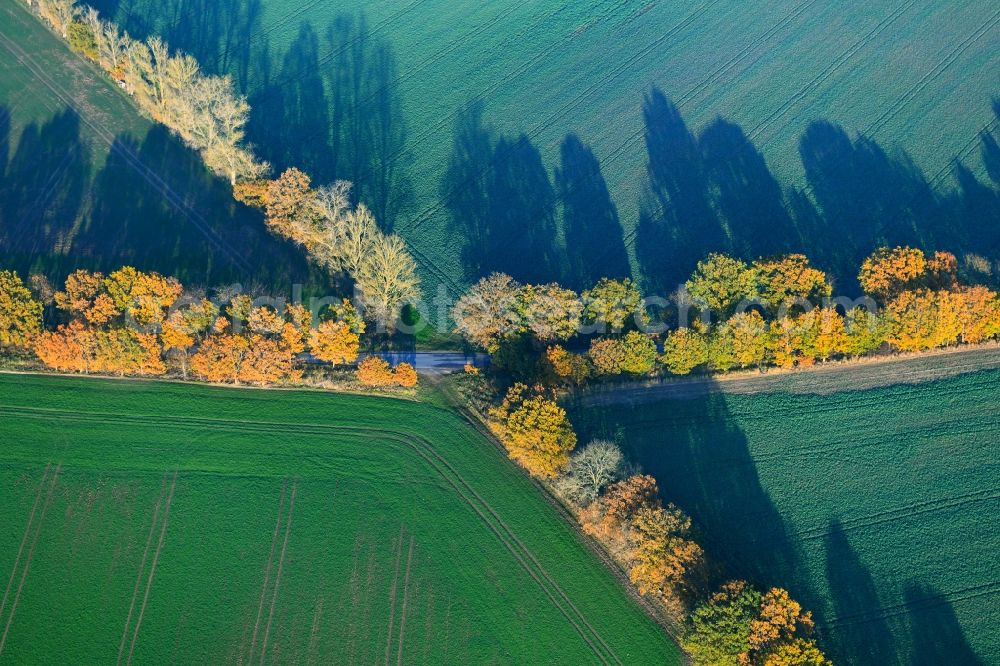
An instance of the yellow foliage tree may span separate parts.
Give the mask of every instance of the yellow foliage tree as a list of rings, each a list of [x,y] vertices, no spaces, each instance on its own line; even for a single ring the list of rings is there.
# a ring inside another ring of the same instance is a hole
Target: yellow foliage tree
[[[515,384],[510,388],[501,405],[490,410],[490,427],[505,446],[511,458],[527,469],[531,475],[543,478],[552,478],[565,469],[569,462],[569,455],[576,445],[576,436],[568,420],[565,410],[551,400],[539,394],[534,394],[523,384]]]
[[[42,318],[43,304],[36,300],[17,274],[11,271],[0,271],[0,348],[29,349],[42,328]]]
[[[321,322],[309,335],[309,351],[317,358],[335,365],[352,363],[357,359],[360,345],[360,336],[349,328],[347,322],[329,320]]]

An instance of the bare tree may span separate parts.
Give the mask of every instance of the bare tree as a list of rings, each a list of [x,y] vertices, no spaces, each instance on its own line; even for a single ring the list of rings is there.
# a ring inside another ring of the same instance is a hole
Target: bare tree
[[[624,457],[619,447],[613,442],[606,440],[595,440],[573,453],[567,476],[573,477],[572,483],[566,486],[575,488],[576,500],[584,504],[588,504],[597,498],[604,487],[622,477]]]
[[[380,233],[376,238],[369,253],[362,263],[355,278],[363,299],[369,317],[390,330],[394,329],[401,306],[407,301],[411,301],[419,296],[420,282],[416,272],[416,264],[402,239],[395,235],[384,235]]]

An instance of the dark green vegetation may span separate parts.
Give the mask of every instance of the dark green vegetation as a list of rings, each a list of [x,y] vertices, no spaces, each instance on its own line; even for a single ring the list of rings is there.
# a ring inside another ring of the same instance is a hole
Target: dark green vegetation
[[[1000,657],[1000,590],[995,576],[999,564],[996,514],[1000,508],[1000,470],[996,463],[996,444],[1000,437],[999,370],[990,370],[927,383],[821,395],[777,393],[726,395],[721,393],[640,405],[579,409],[570,415],[584,439],[599,435],[619,436],[626,450],[659,480],[664,496],[688,511],[704,534],[701,541],[709,554],[724,560],[731,576],[744,576],[763,585],[782,585],[816,615],[821,641],[835,664],[994,664]]]
[[[680,663],[678,650],[520,472],[452,411],[432,403],[315,392],[242,390],[162,383],[3,375],[0,379],[0,569],[10,581],[0,613],[1,657],[13,663],[113,663],[117,655],[144,663],[216,663],[265,659],[271,662],[434,663]]]
[[[301,252],[269,235],[257,213],[234,203],[226,185],[208,176],[198,157],[165,130],[137,116],[130,100],[95,68],[72,53],[17,1],[0,5],[0,254],[6,267],[28,272],[44,272],[57,281],[77,266],[108,271],[126,263],[177,276],[191,284],[215,285],[236,280],[246,284],[261,282],[282,290],[292,280],[306,281],[310,274]]]
[[[358,196],[412,244],[430,289],[442,282],[454,291],[492,269],[503,269],[524,282],[559,280],[579,290],[599,275],[642,274],[655,287],[673,287],[710,251],[731,251],[748,258],[783,250],[804,251],[849,290],[857,262],[879,242],[1000,256],[996,182],[1000,177],[1000,149],[978,135],[997,126],[990,97],[998,93],[1000,15],[995,4],[978,0],[893,0],[886,2],[811,0],[656,2],[634,0],[528,3],[518,0],[478,3],[431,0],[399,2],[303,0],[92,0],[133,35],[160,34],[167,42],[196,56],[210,72],[229,72],[253,105],[250,138],[276,167],[298,165],[321,183],[336,177],[355,181]]]

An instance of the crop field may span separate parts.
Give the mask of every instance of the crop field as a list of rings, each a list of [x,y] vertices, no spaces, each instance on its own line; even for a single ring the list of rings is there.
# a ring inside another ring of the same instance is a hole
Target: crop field
[[[208,176],[198,158],[163,130],[138,116],[127,96],[93,67],[71,52],[17,1],[0,4],[0,254],[4,268],[43,272],[58,280],[77,267],[112,270],[126,263],[180,277],[183,281],[212,286],[231,281],[268,284],[277,289],[294,280],[308,284],[311,275],[299,251],[274,239],[266,230],[261,219],[247,208],[235,206],[226,188]]]
[[[878,241],[915,242],[1000,257],[1000,234],[995,228],[996,186],[985,176],[1000,179],[1000,157],[993,142],[981,145],[980,134],[998,125],[990,98],[1000,93],[1000,9],[982,0],[894,0],[883,2],[816,0],[657,2],[634,0],[453,2],[448,0],[166,0],[92,0],[134,34],[160,33],[169,43],[192,53],[211,71],[231,73],[254,107],[251,138],[275,166],[301,165],[320,182],[346,177],[383,222],[404,234],[418,255],[431,294],[438,283],[455,290],[491,270],[505,270],[526,281],[561,278],[579,288],[599,274],[636,273],[655,285],[673,285],[709,250],[726,249],[751,256],[782,250],[805,250],[846,282],[856,273],[856,261]],[[966,166],[957,190],[952,167],[957,158]]]
[[[0,375],[0,569],[5,589],[0,607],[0,660],[11,663],[330,663],[533,663],[680,664],[679,651],[538,491],[486,440],[428,392],[428,402],[310,392],[227,389],[163,383]]]
[[[692,514],[708,551],[724,561],[729,572],[768,585],[784,586],[815,613],[821,639],[836,664],[980,664],[1000,661],[1000,594],[997,516],[1000,506],[1000,467],[997,463],[997,444],[1000,439],[1000,370],[988,370],[930,382],[820,395],[773,392],[744,395],[718,393],[649,404],[579,409],[572,416],[584,436],[616,436],[645,469],[659,480],[663,495]]]

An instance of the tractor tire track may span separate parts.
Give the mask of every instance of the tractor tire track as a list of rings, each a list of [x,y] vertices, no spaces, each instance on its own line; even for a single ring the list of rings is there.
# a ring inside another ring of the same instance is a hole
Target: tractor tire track
[[[386,635],[385,656],[384,663],[388,666],[391,654],[391,641],[393,630],[396,605],[397,589],[402,556],[402,546],[404,535],[404,526],[401,525],[399,535],[394,550],[395,555],[394,560],[394,573],[390,588],[390,610]]]
[[[622,663],[605,641],[533,553],[518,537],[487,501],[475,491],[464,477],[444,458],[437,452],[433,444],[424,437],[393,429],[366,428],[359,426],[219,419],[194,417],[185,419],[156,421],[152,415],[134,415],[130,416],[108,415],[115,418],[112,422],[164,426],[195,427],[202,431],[206,428],[233,432],[272,433],[279,428],[283,433],[319,436],[331,433],[345,433],[382,439],[401,448],[411,450],[422,459],[454,489],[456,493],[481,519],[548,597],[555,607],[576,630],[602,662]],[[68,420],[73,420],[73,413],[52,413],[60,410],[50,410],[49,415]]]
[[[48,474],[51,467],[51,463],[45,465],[45,467],[37,489],[35,498],[24,529],[23,533],[14,563],[0,606],[0,618],[2,618],[17,571],[19,567],[24,548],[27,543],[28,539],[37,509],[42,496]]]
[[[906,104],[919,94],[953,64],[967,50],[1000,23],[1000,11],[998,11],[972,34],[950,52],[946,57],[925,74],[919,82],[906,93],[891,107],[882,114],[863,133],[870,136],[878,132],[887,123],[891,121]]]
[[[162,523],[156,549],[154,552],[139,614],[136,620],[126,664],[132,664],[135,647],[148,601],[159,557],[161,553],[169,520],[169,516],[177,479],[179,473],[175,470],[165,504]]]
[[[32,563],[34,552],[44,524],[44,518],[51,503],[61,470],[61,464],[56,465],[38,520],[26,557],[17,589],[13,598],[3,633],[0,639],[0,657],[2,655],[13,619]]]
[[[844,65],[852,60],[857,53],[865,47],[906,13],[910,8],[916,4],[916,0],[908,0],[900,5],[881,21],[864,36],[845,51],[832,63],[787,100],[783,104],[747,133],[747,139],[753,143],[763,130],[775,120],[783,116],[796,104],[812,91],[832,76]],[[764,142],[758,147],[763,147],[768,142]]]
[[[254,654],[256,647],[257,637],[264,606],[264,602],[272,568],[273,558],[275,552],[282,515],[287,487],[287,478],[283,483],[279,499],[279,504],[267,564],[265,570],[265,575],[261,588],[261,592],[258,605],[258,609],[250,646],[249,655],[249,660],[252,664]]]
[[[403,649],[409,597],[410,579],[411,575],[414,546],[414,538],[411,534],[409,545],[403,587],[403,596],[400,617],[400,624],[397,651],[397,665],[402,666],[403,662]]]
[[[837,628],[896,617],[910,612],[915,609],[928,609],[1000,593],[1000,579],[986,583],[963,588],[939,595],[929,599],[921,599],[914,602],[897,604],[889,606],[875,608],[841,617],[835,617],[824,622],[823,627]]]
[[[269,612],[268,619],[262,641],[261,648],[260,659],[259,663],[263,665],[265,661],[276,602],[279,593],[281,580],[285,558],[292,522],[294,511],[297,488],[297,482],[293,482],[290,496],[282,547],[279,558]]]
[[[120,665],[124,650],[124,647],[132,619],[146,563],[152,543],[164,495],[166,491],[166,481],[167,477],[165,473],[161,482],[161,488],[154,509],[142,558],[136,574],[136,578],[128,612],[120,641],[116,663]]]

